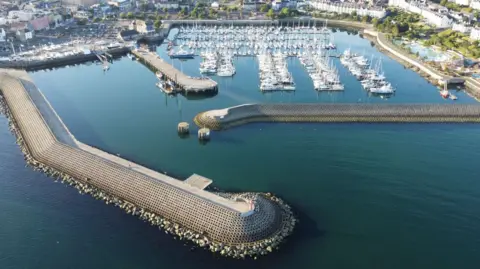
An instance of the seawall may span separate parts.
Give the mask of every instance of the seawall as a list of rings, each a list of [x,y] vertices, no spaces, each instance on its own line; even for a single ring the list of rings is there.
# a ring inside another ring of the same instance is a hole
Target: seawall
[[[200,246],[222,255],[236,258],[255,257],[266,254],[274,250],[293,230],[295,222],[291,209],[280,199],[268,193],[215,193],[209,192],[187,180],[181,181],[77,141],[60,119],[41,92],[30,79],[26,73],[21,71],[0,70],[0,106],[10,122],[10,128],[15,135],[28,163],[36,169],[75,187],[81,192],[87,193],[108,204],[113,204],[181,239],[188,240]]]
[[[207,127],[216,130],[226,129],[233,126],[245,124],[253,122],[319,122],[323,123],[334,122],[343,123],[352,122],[375,123],[480,123],[480,105],[446,105],[424,104],[350,104],[248,104],[224,109],[207,111],[197,114],[194,120],[197,125],[201,127]]]

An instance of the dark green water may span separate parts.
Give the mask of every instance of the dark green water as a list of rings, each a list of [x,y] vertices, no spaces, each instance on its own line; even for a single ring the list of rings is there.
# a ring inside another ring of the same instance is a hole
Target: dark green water
[[[344,93],[318,95],[312,88],[309,78],[296,60],[288,61],[297,86],[296,93],[263,95],[257,91],[258,68],[253,58],[241,58],[236,61],[237,75],[232,79],[221,79],[219,95],[206,99],[166,98],[154,85],[156,76],[143,66],[126,58],[114,63],[109,72],[103,73],[99,65],[86,65],[30,74],[77,139],[133,159],[155,169],[164,170],[184,179],[194,172],[212,178],[216,187],[229,190],[268,191],[276,193],[292,204],[297,211],[301,222],[295,234],[279,252],[257,261],[234,261],[216,257],[206,251],[192,251],[180,242],[116,208],[104,204],[24,167],[23,158],[7,128],[5,119],[0,117],[0,268],[288,268],[477,268],[480,263],[480,174],[477,167],[480,159],[480,125],[399,124],[253,124],[213,134],[211,144],[200,145],[195,136],[181,140],[176,133],[176,124],[182,120],[190,121],[200,111],[251,102],[452,102],[441,99],[435,88],[411,71],[384,56],[385,75],[397,88],[397,95],[389,99],[369,98],[360,87],[359,83],[340,66],[341,80],[347,85]],[[337,33],[335,39],[341,50],[350,46],[355,51],[378,54],[368,41],[343,33]],[[183,64],[184,71],[191,74],[198,72],[198,59]],[[458,102],[473,103],[472,99],[459,91]]]

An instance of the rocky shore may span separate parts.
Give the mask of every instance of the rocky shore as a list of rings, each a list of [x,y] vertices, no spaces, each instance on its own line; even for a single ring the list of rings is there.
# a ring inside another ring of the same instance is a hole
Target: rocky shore
[[[99,189],[87,183],[82,182],[73,178],[67,174],[47,166],[33,159],[18,127],[2,95],[0,93],[0,113],[7,117],[9,124],[9,128],[16,138],[16,142],[19,146],[24,155],[25,162],[35,170],[42,172],[56,180],[69,185],[75,188],[82,194],[88,194],[96,199],[123,209],[128,214],[137,216],[142,220],[158,227],[167,234],[171,234],[175,238],[192,242],[199,247],[224,256],[238,259],[251,258],[256,259],[261,256],[272,252],[278,248],[293,231],[297,221],[290,207],[279,198],[269,193],[240,193],[240,194],[220,193],[216,194],[233,199],[239,198],[252,199],[255,205],[255,197],[261,195],[276,204],[281,212],[281,220],[279,220],[279,226],[273,234],[267,238],[260,241],[242,244],[229,244],[225,242],[216,242],[211,240],[204,234],[198,233],[162,217],[137,206],[119,197],[114,196]]]

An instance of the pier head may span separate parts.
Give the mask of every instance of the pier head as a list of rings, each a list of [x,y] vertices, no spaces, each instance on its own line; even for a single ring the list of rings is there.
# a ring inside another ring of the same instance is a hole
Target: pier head
[[[72,135],[46,99],[24,71],[0,70],[0,107],[9,120],[11,130],[15,135],[26,160],[34,169],[39,170],[76,188],[83,193],[87,193],[98,199],[121,208],[181,239],[188,240],[200,246],[225,256],[237,258],[254,257],[267,254],[277,248],[283,240],[292,232],[296,222],[289,206],[280,199],[268,193],[235,193],[209,192],[204,189],[213,181],[207,178],[195,175],[184,181],[173,178],[80,142]]]
[[[344,123],[349,122],[378,123],[480,123],[480,105],[455,105],[419,104],[246,104],[228,108],[203,112],[196,115],[194,119],[195,123],[200,127],[206,127],[216,130],[225,129],[233,126],[256,122],[333,122]]]

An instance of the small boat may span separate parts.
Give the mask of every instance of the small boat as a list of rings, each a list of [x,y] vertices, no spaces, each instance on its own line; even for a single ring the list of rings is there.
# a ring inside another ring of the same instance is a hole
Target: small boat
[[[450,94],[449,99],[453,100],[457,100],[458,99],[457,96],[456,96],[452,94]]]
[[[160,72],[156,72],[156,74],[155,74],[158,79],[161,79],[163,76],[164,75]]]
[[[447,98],[450,96],[450,92],[449,94],[448,90],[444,90],[446,89],[442,90],[441,89],[440,94],[441,96],[446,99]]]

